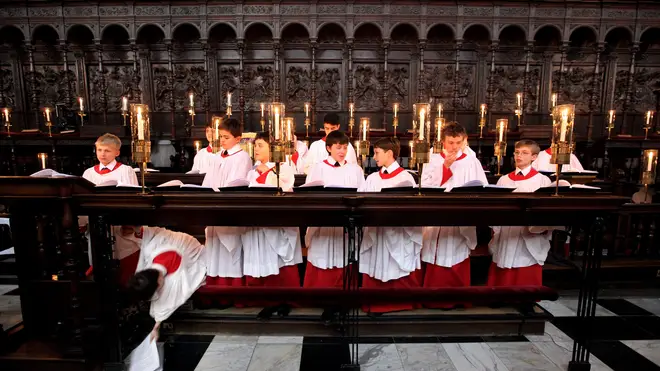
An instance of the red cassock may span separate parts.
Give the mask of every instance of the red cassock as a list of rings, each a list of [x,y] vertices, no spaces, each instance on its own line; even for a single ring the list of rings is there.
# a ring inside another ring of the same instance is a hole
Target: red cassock
[[[496,263],[492,262],[490,267],[488,277],[488,286],[542,286],[542,266],[537,264],[525,267],[513,268],[499,268]]]

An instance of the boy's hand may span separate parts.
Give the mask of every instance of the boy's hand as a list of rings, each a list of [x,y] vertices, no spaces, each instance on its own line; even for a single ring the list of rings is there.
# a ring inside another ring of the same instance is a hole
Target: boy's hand
[[[150,341],[156,341],[158,340],[159,332],[160,322],[156,322],[156,323],[150,335]]]
[[[257,167],[257,171],[261,174],[262,174],[270,169],[267,165],[262,163]]]
[[[455,162],[457,157],[457,153],[453,153],[453,154],[447,154],[444,160],[444,166],[448,168]]]

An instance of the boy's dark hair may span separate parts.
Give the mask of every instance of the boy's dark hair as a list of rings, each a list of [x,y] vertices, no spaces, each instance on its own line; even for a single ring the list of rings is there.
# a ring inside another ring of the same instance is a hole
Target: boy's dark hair
[[[386,152],[390,150],[393,152],[393,156],[395,159],[399,157],[400,151],[400,142],[397,138],[391,137],[387,137],[377,140],[374,144],[374,149],[379,148]]]
[[[525,147],[529,147],[533,155],[538,155],[540,152],[540,147],[537,142],[534,141],[529,139],[522,139],[524,140],[517,141],[514,148]]]
[[[256,143],[256,140],[262,140],[269,144],[270,144],[270,135],[268,131],[263,131],[265,132],[258,132],[255,136],[254,140]]]
[[[334,131],[327,135],[326,140],[326,148],[331,147],[335,144],[349,145],[349,138],[344,132],[337,130],[338,131]]]
[[[158,288],[158,280],[160,273],[157,269],[146,269],[136,273],[129,281],[127,285],[127,288],[130,295],[139,300],[143,300],[147,301],[152,298]]]
[[[452,137],[467,137],[467,133],[464,127],[456,122],[452,122],[447,124],[443,127],[441,135],[443,141],[447,136]]]
[[[231,135],[235,137],[239,137],[242,136],[242,130],[240,121],[234,118],[225,118],[221,123],[219,127],[220,130],[224,130],[229,131]]]
[[[335,113],[329,113],[324,116],[324,118],[323,123],[326,124],[336,125],[340,125],[340,121],[339,116]]]

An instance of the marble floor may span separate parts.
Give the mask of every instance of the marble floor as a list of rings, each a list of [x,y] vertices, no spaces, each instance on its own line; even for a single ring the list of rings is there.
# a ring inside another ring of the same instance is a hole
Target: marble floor
[[[20,324],[22,321],[22,317],[20,303],[20,298],[17,294],[18,286],[12,285],[0,285],[0,324],[4,330],[9,330]]]

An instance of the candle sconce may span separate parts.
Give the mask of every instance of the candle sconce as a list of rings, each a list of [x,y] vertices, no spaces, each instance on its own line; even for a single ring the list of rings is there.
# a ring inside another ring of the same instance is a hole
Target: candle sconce
[[[83,99],[84,98],[80,97],[78,99],[79,104],[79,108],[77,114],[79,116],[80,120],[80,125],[81,127],[84,126],[84,119],[86,115],[84,109]]]
[[[44,107],[43,110],[45,125],[47,128],[49,137],[52,137],[52,118],[53,112],[51,108],[49,107]]]
[[[306,102],[305,104],[304,102],[305,112],[305,116],[304,125],[306,130],[305,141],[306,144],[309,143],[309,128],[311,124],[310,116],[309,115],[310,103]]]
[[[553,116],[552,144],[551,148],[552,152],[550,162],[557,165],[556,178],[556,187],[555,196],[558,196],[559,183],[561,172],[561,165],[566,164],[570,164],[570,158],[572,146],[575,112],[575,105],[569,104],[556,106],[553,110]]]
[[[353,129],[355,124],[354,113],[354,103],[349,103],[349,125],[348,123],[349,129],[349,137],[352,138],[353,136]]]
[[[508,119],[498,119],[496,122],[496,131],[497,139],[494,144],[494,153],[497,158],[497,176],[501,176],[501,170],[502,158],[506,156],[507,141],[508,123]]]
[[[369,157],[370,145],[369,139],[370,129],[370,118],[366,117],[360,118],[359,135],[359,139],[356,146],[357,150],[357,155],[359,159],[364,169],[364,164],[365,160]]]
[[[607,139],[610,140],[611,138],[611,132],[614,128],[615,126],[616,112],[615,110],[609,110],[608,113],[608,122],[607,127],[608,135]]]
[[[399,125],[398,111],[399,109],[399,103],[394,103],[393,106],[393,124],[392,122],[393,128],[393,135],[395,139],[397,136],[397,128]]]
[[[644,185],[645,191],[645,198],[644,203],[648,203],[652,200],[648,200],[648,186],[654,184],[657,176],[657,172],[658,150],[656,149],[643,150],[642,165],[640,175],[640,182]]]
[[[150,133],[150,128],[149,107],[145,104],[130,104],[131,118],[132,157],[134,162],[141,165],[142,194],[146,194],[145,183],[145,176],[148,162],[150,161],[151,150]]]
[[[643,139],[647,140],[648,138],[648,132],[651,128],[652,130],[653,123],[653,119],[655,112],[650,110],[646,112],[645,117],[645,122],[643,128],[645,131],[645,138]]]

